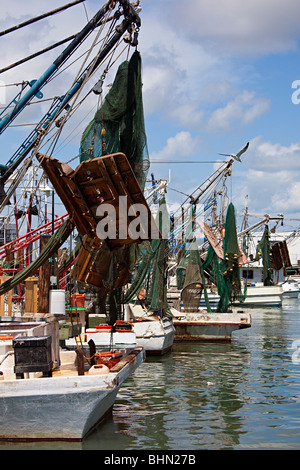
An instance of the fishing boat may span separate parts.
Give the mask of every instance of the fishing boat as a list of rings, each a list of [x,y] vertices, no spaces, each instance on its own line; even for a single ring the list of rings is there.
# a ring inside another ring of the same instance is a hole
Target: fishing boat
[[[46,181],[52,183],[52,221],[46,241],[40,245],[40,253],[33,256],[29,249],[33,241],[40,238],[41,233],[35,238],[29,220],[33,198],[24,214],[29,218],[24,242],[18,235],[18,245],[11,238],[9,247],[4,247],[12,265],[1,263],[2,272],[6,274],[0,284],[0,315],[7,320],[4,305],[8,296],[9,329],[6,321],[2,322],[3,342],[0,363],[0,440],[82,440],[112,408],[120,386],[145,359],[145,351],[134,344],[128,348],[96,347],[94,341],[89,341],[89,352],[84,350],[80,337],[73,351],[59,349],[58,317],[53,311],[54,320],[48,317],[50,291],[65,291],[65,281],[61,282],[60,273],[68,269],[70,291],[76,292],[79,283],[97,287],[104,306],[108,306],[111,327],[115,323],[120,305],[120,291],[127,280],[130,265],[128,259],[141,239],[128,236],[128,227],[133,218],[126,213],[124,218],[120,210],[120,198],[128,198],[131,204],[140,203],[145,209],[147,222],[151,226],[151,214],[143,194],[143,183],[148,162],[144,157],[144,128],[141,89],[141,60],[137,48],[140,19],[134,7],[126,0],[118,2],[108,1],[75,37],[48,69],[36,80],[24,83],[21,93],[1,112],[0,133],[4,132],[13,120],[24,110],[31,100],[39,100],[44,96],[40,91],[92,32],[99,27],[97,38],[104,32],[104,38],[90,63],[86,62],[96,43],[90,48],[77,75],[66,94],[54,99],[49,110],[7,163],[1,166],[1,211],[8,204],[36,158]],[[115,51],[122,39],[126,39],[126,49],[135,48],[131,60],[120,65],[116,76],[123,76],[122,89],[127,100],[120,101],[120,81],[110,89],[117,110],[123,112],[119,121],[102,108],[102,85],[110,66],[84,97],[97,94],[98,106],[96,116],[85,131],[81,141],[80,165],[74,170],[67,163],[40,153],[44,139],[50,139],[51,154],[66,123],[73,114],[75,101],[93,75]],[[126,229],[125,237],[99,237],[98,224],[103,218],[97,208],[108,202],[118,214],[118,235]],[[17,319],[12,316],[12,291],[20,286],[18,301],[23,302],[21,285],[26,281],[31,292],[30,305],[34,325],[25,325],[22,311]],[[79,242],[64,264],[62,271],[54,271],[56,253],[75,232]],[[54,196],[58,196],[67,209],[67,215],[57,225],[54,213]],[[144,240],[150,240],[148,227],[143,232]],[[26,249],[26,264],[23,263],[22,252]],[[139,100],[138,113],[134,105],[134,100]],[[19,253],[19,261],[16,268],[15,253]],[[17,203],[13,210],[17,220]],[[123,138],[120,129],[125,132],[128,138]],[[58,130],[49,138],[49,131]],[[48,325],[55,325],[55,334]],[[121,6],[114,16],[112,10]],[[41,321],[44,313],[48,321]],[[129,156],[127,160],[122,144]],[[48,305],[42,308],[44,299]],[[132,124],[129,134],[127,127]]]
[[[59,323],[61,315],[25,315],[21,318],[9,317],[1,317],[0,326],[0,439],[21,441],[38,440],[82,440],[101,420],[112,408],[119,389],[122,384],[145,359],[145,351],[141,348],[134,347],[118,350],[117,359],[108,364],[117,350],[111,351],[108,347],[97,351],[92,342],[84,355],[80,344],[75,350],[69,351],[59,348]],[[104,365],[103,357],[108,361]]]
[[[118,391],[122,384],[144,360],[144,352],[142,348],[136,348],[120,351],[117,363],[110,368],[102,363],[90,366],[86,371],[78,369],[78,358],[75,351],[61,350],[60,355],[60,366],[54,370],[50,369],[48,362],[43,363],[43,348],[45,341],[50,342],[51,336],[20,336],[15,339],[14,351],[7,351],[0,361],[1,378],[0,383],[0,439],[5,440],[31,441],[48,440],[62,440],[81,441],[98,425],[103,418],[113,407]],[[36,354],[35,349],[38,351],[40,364],[30,364],[15,362],[17,347],[22,351],[23,358],[28,354]],[[44,355],[49,354],[45,347]],[[104,351],[112,356],[113,352]],[[19,378],[22,373],[25,378]]]
[[[97,348],[108,348],[115,349],[135,347],[137,344],[136,337],[131,324],[122,321],[122,327],[119,326],[120,321],[117,321],[116,327],[107,324],[103,325],[98,325],[86,329],[85,332],[77,336],[71,335],[65,342],[65,347],[70,350],[75,350],[79,342],[81,343],[83,348],[88,348],[88,344],[91,339],[94,342]],[[122,328],[125,326],[126,329]]]
[[[125,307],[125,318],[130,318],[130,321],[124,321],[124,325],[127,325],[128,330],[119,330],[117,324],[115,331],[111,332],[111,325],[98,325],[92,328],[87,328],[85,334],[81,336],[82,343],[84,348],[88,348],[88,343],[92,338],[97,348],[109,347],[113,346],[115,348],[141,347],[145,350],[146,356],[152,356],[163,355],[170,350],[174,342],[175,330],[172,319],[155,315],[149,316],[139,305],[127,304]],[[75,350],[78,342],[76,338],[72,337],[65,341],[66,348]]]
[[[275,234],[277,226],[279,222],[283,223],[283,215],[281,214],[275,217],[266,214],[263,219],[248,227],[248,208],[246,204],[242,227],[243,230],[238,234],[242,245],[248,254],[248,259],[242,263],[241,270],[241,276],[247,285],[247,292],[243,304],[247,306],[281,306],[284,297],[298,297],[297,286],[293,285],[285,279],[285,272],[291,265],[287,240]],[[259,234],[253,231],[261,226],[265,226],[263,232]],[[275,226],[269,231],[269,221],[275,220]]]
[[[136,265],[132,282],[128,286],[127,290],[124,297],[124,318],[132,323],[132,328],[136,336],[137,345],[144,347],[147,355],[162,355],[168,352],[171,348],[174,341],[175,330],[171,316],[168,311],[167,301],[166,272],[166,264],[168,249],[168,234],[170,221],[166,205],[164,193],[160,196],[156,218],[157,226],[161,236],[153,240],[143,249]]]
[[[281,306],[282,304],[284,294],[283,285],[271,286],[256,285],[247,286],[246,297],[241,301],[238,300],[233,302],[233,305],[241,308],[246,307],[256,307]],[[208,292],[208,297],[211,307],[215,309],[220,299],[220,297],[217,292]],[[199,305],[203,308],[205,308],[205,300],[202,298]]]
[[[281,307],[283,299],[284,291],[281,285],[270,286],[258,285],[251,286],[247,286],[247,294],[245,298],[242,303],[236,301],[232,304],[236,306],[238,305],[240,306],[255,307],[259,306],[263,307],[274,306]]]
[[[231,341],[233,332],[250,327],[252,322],[251,314],[238,308],[232,308],[225,313],[219,313],[216,311],[208,312],[206,308],[206,304],[202,297],[202,284],[198,283],[193,283],[186,287],[186,291],[192,290],[193,304],[190,303],[184,307],[180,291],[174,289],[168,290],[168,300],[173,318],[173,322],[175,329],[175,341]],[[212,297],[208,294],[209,303],[212,309],[216,309],[220,300],[220,296],[216,294],[213,302]]]
[[[85,334],[81,335],[83,343],[83,347],[88,348],[88,342],[92,339],[97,347],[108,347],[112,345],[116,348],[132,347],[136,346],[144,348],[146,356],[163,355],[170,350],[174,342],[175,330],[172,319],[164,315],[151,314],[137,301],[124,305],[124,320],[117,320],[114,328],[107,324],[100,324],[86,329]],[[65,346],[69,349],[75,349],[78,342],[77,338],[71,337],[65,341]]]
[[[175,341],[231,341],[234,332],[240,330],[251,327],[252,318],[250,314],[242,311],[222,313],[209,313],[204,310],[198,312],[192,313],[179,312],[172,308],[171,311],[174,316],[173,322],[176,330]]]
[[[175,341],[231,341],[233,332],[239,330],[250,327],[252,319],[250,314],[240,310],[229,308],[233,300],[241,295],[241,286],[239,280],[239,272],[238,267],[242,254],[238,245],[236,235],[234,206],[230,204],[227,211],[226,224],[224,244],[224,253],[221,249],[214,235],[208,227],[202,223],[202,227],[210,240],[210,252],[203,263],[201,259],[196,240],[189,231],[186,238],[184,250],[177,268],[177,291],[169,289],[168,296],[175,329]],[[216,311],[212,311],[209,294],[205,279],[204,268],[208,266],[214,261],[219,293]],[[203,293],[206,309],[201,309],[200,304]],[[221,264],[218,257],[222,258]],[[191,219],[193,221],[193,212]],[[216,250],[212,247],[218,247]]]
[[[298,298],[300,292],[300,288],[299,284],[296,280],[288,279],[282,283],[281,286],[283,290],[283,296],[287,298]]]
[[[146,355],[162,355],[168,352],[171,348],[173,344],[175,335],[175,329],[173,320],[165,315],[161,316],[157,314],[149,314],[143,306],[137,302],[133,302],[125,305],[125,318],[131,320],[133,330],[136,336],[136,344],[144,348],[146,352]]]
[[[243,309],[245,307],[265,307],[272,306],[281,307],[283,300],[283,298],[289,294],[288,290],[284,291],[284,284],[273,286],[254,285],[247,286],[246,294],[242,301],[238,299],[231,304],[237,308]],[[212,310],[216,311],[220,299],[220,295],[217,293],[217,289],[214,285],[207,293],[207,297]],[[168,292],[168,298],[172,303],[172,299],[180,299],[180,291],[173,289]],[[299,290],[292,282],[291,291],[291,297],[298,297]],[[206,309],[206,302],[203,296],[201,296],[199,307],[202,309]],[[289,289],[287,285],[285,289]]]

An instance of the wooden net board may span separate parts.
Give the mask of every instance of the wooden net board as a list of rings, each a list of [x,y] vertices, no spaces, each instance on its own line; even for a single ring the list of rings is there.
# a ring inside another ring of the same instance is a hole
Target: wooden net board
[[[151,239],[151,228],[155,222],[139,184],[125,154],[121,153],[116,153],[83,162],[74,170],[65,163],[45,155],[37,154],[38,159],[43,169],[66,208],[70,217],[81,234],[86,235],[90,238],[96,238],[96,226],[105,216],[97,216],[97,208],[103,204],[111,204],[116,210],[116,238],[107,239],[110,248],[117,248],[124,245]],[[141,239],[131,239],[128,233],[128,227],[130,223],[136,216],[129,216],[127,212],[121,211],[119,205],[119,196],[127,196],[127,207],[137,204],[142,204],[147,210],[147,220],[141,218]],[[119,233],[127,233],[127,238],[119,238]]]

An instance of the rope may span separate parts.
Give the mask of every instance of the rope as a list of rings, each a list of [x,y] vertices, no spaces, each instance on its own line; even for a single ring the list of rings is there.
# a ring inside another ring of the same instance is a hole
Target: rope
[[[30,19],[24,22],[10,28],[6,30],[0,32],[0,36],[2,36],[9,33],[14,31],[31,24],[47,17],[58,13],[71,7],[79,3],[81,3],[86,0],[75,0],[73,2],[46,13]]]
[[[54,139],[54,143],[50,144],[49,151],[52,144],[52,149],[51,154],[53,154],[54,150],[64,126],[67,121],[83,102],[86,98],[91,92],[92,90],[89,91],[81,101],[77,104],[75,109],[73,109],[76,100],[80,92],[85,84],[88,80],[96,71],[96,69],[93,73],[87,74],[80,88],[77,93],[73,102],[66,114],[60,127],[55,133],[52,139]],[[80,69],[77,74],[77,78],[78,77],[94,46],[94,45],[98,38],[104,28],[105,22],[104,22],[98,33],[91,48],[90,47],[89,53],[82,64]],[[49,122],[45,130],[50,129],[51,125],[57,120],[57,116]],[[92,63],[96,61],[98,57],[101,52],[101,47],[97,54]],[[42,147],[38,146],[33,153],[36,154]],[[114,26],[114,22],[110,27],[110,30],[112,30]],[[10,199],[8,197],[4,199],[6,202]],[[118,44],[117,44],[112,52],[116,50]],[[14,207],[9,215],[10,216],[14,210]],[[4,204],[1,204],[1,210],[4,206]],[[108,37],[109,32],[105,35]],[[18,203],[21,197],[21,195],[17,202]],[[76,79],[72,82],[75,83]],[[108,17],[108,11],[106,15]],[[99,67],[103,64],[99,64]],[[107,70],[109,67],[107,65]],[[72,87],[68,90],[70,91]],[[41,139],[43,139],[43,135]],[[31,158],[33,158],[33,154]]]

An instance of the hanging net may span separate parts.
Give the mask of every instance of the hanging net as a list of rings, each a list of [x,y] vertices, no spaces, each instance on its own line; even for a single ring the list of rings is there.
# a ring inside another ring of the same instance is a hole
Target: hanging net
[[[224,260],[219,261],[215,258],[213,262],[213,273],[218,292],[220,298],[217,309],[218,312],[227,312],[230,303],[236,300],[243,301],[245,298],[245,292],[242,293],[241,288],[239,262],[241,255],[237,238],[235,211],[233,204],[230,203],[227,210],[225,225],[224,250]]]
[[[139,52],[135,51],[129,61],[124,61],[119,67],[112,86],[101,107],[96,113],[94,118],[87,127],[84,132],[81,139],[80,154],[80,161],[98,157],[102,155],[120,152],[125,154],[143,191],[149,164],[149,159],[144,120],[143,102],[142,98],[141,61],[141,57]]]
[[[204,272],[204,265],[201,259],[196,238],[194,234],[194,207],[192,207],[189,219],[189,222],[186,229],[185,240],[183,249],[179,264],[176,270],[177,288],[182,291],[181,296],[183,302],[184,310],[190,312],[197,312],[198,308],[199,308],[201,296],[203,290],[207,311],[211,312],[206,286],[206,282]],[[210,263],[205,259],[205,267]],[[211,260],[210,256],[212,252],[209,252],[209,260]]]
[[[96,112],[95,116],[83,133],[80,146],[80,161],[120,152],[125,154],[134,172],[140,186],[143,191],[149,164],[149,159],[144,120],[141,72],[141,57],[139,52],[135,51],[129,61],[125,61],[119,66],[113,83],[100,109]],[[136,245],[124,246],[111,252],[105,242],[100,249],[93,252],[94,266],[99,273],[105,288],[103,289],[104,303],[106,297],[109,313],[109,323],[113,324],[117,318],[120,318],[120,304],[122,286],[129,282],[136,259]],[[117,283],[120,272],[122,268],[122,283]],[[102,275],[104,266],[108,266],[106,274]]]
[[[145,244],[141,253],[140,261],[137,267],[134,279],[124,298],[124,304],[134,300],[143,287],[145,290],[144,306],[150,311],[157,314],[168,314],[167,294],[166,289],[167,287],[166,272],[167,259],[169,247],[169,242],[170,220],[164,197],[159,202],[159,208],[156,219],[162,238],[154,239]]]
[[[272,277],[272,265],[270,251],[269,229],[266,223],[262,238],[258,244],[257,247],[255,261],[257,261],[262,258],[263,268],[263,280],[264,286],[270,286]]]
[[[189,239],[192,231],[188,230],[181,259],[177,271],[177,287],[183,292],[188,285],[193,287],[193,283],[197,282],[202,284],[207,310],[211,312],[205,281],[204,270],[209,267],[211,278],[216,286],[220,298],[217,308],[218,313],[227,312],[229,305],[235,300],[244,301],[246,294],[246,285],[243,293],[241,288],[239,262],[240,262],[241,252],[238,244],[236,228],[235,210],[233,204],[229,204],[226,217],[225,228],[225,235],[223,243],[224,259],[220,259],[210,244],[204,262],[201,259],[195,237],[189,243]],[[191,302],[191,299],[186,299],[186,303]],[[188,309],[196,307],[192,304]]]

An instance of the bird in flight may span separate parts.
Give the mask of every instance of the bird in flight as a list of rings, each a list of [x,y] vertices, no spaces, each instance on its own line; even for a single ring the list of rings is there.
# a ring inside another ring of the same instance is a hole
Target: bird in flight
[[[243,153],[248,149],[249,143],[249,141],[244,148],[239,151],[236,155],[232,154],[225,154],[219,153],[219,155],[228,156],[233,158],[240,162],[241,162],[241,159],[240,158]]]

